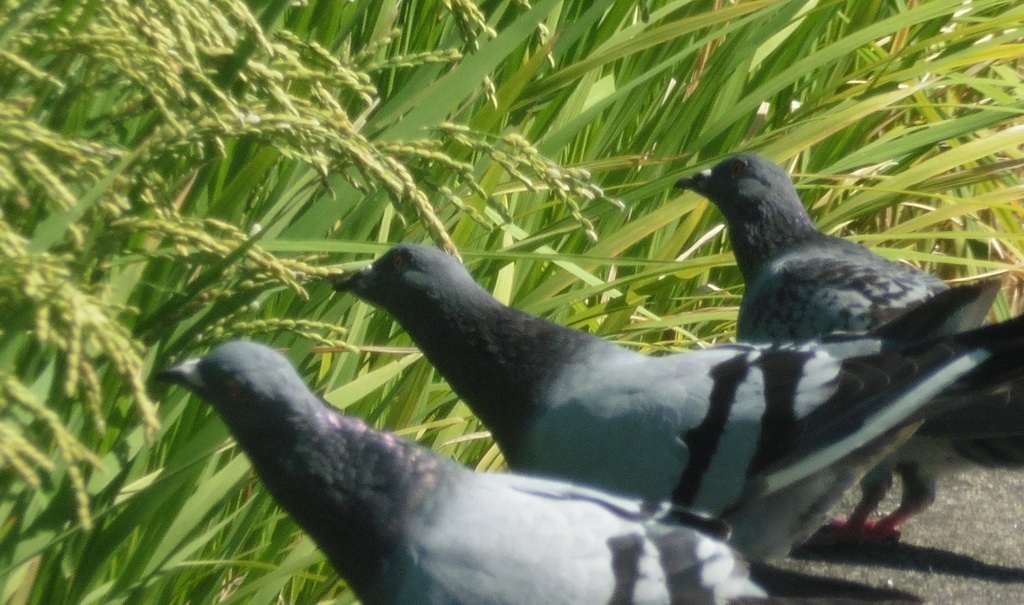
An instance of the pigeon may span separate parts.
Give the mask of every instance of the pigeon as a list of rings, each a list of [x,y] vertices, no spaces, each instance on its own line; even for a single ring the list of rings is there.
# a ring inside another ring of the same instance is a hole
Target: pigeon
[[[817,338],[830,333],[870,330],[896,315],[948,290],[942,280],[904,264],[885,259],[856,243],[821,233],[812,222],[785,170],[757,154],[743,153],[728,158],[717,165],[677,182],[677,187],[693,191],[711,200],[725,216],[738,266],[746,284],[737,322],[737,340],[745,342],[782,342]],[[846,521],[836,521],[818,541],[898,541],[901,525],[935,501],[937,476],[976,465],[1018,468],[1024,465],[1024,405],[1010,403],[1016,395],[1005,387],[973,395],[972,405],[929,421],[895,456],[868,474],[862,484],[862,499]],[[999,282],[991,282],[975,308],[935,333],[949,335],[981,325],[998,290]],[[876,522],[870,520],[892,483],[893,469],[901,476],[904,491],[898,508]]]
[[[292,365],[281,354],[264,345],[238,339],[218,346],[204,357],[185,360],[156,376],[185,387],[207,401],[219,414],[273,497],[312,538],[364,604],[553,604],[762,604],[835,603],[834,599],[771,598],[750,578],[746,562],[722,540],[724,524],[666,505],[656,507],[568,483],[511,474],[476,474],[422,447],[335,411],[307,388]],[[854,586],[881,599],[918,602],[904,593]],[[801,575],[787,572],[782,581],[803,582]],[[812,578],[808,582],[828,585],[828,579]],[[851,583],[836,581],[839,590]],[[859,598],[840,602],[863,603]]]
[[[434,247],[399,243],[369,266],[331,280],[336,290],[349,292],[391,313],[453,389],[489,429],[511,469],[575,482],[655,502],[667,499],[678,505],[724,518],[733,529],[732,544],[753,561],[781,555],[810,535],[843,492],[910,435],[924,417],[942,410],[937,395],[962,380],[975,383],[989,377],[988,366],[1004,371],[997,361],[1015,366],[1024,321],[1001,323],[1002,330],[973,332],[902,351],[883,351],[844,359],[831,354],[826,345],[770,346],[730,344],[656,358],[503,305],[478,284],[455,258]]]
[[[942,280],[909,266],[880,257],[860,244],[820,233],[803,206],[787,173],[779,166],[758,155],[746,152],[726,159],[714,167],[678,181],[675,186],[706,196],[725,216],[737,264],[746,285],[737,321],[737,338],[751,343],[808,340],[839,331],[864,331],[948,288]]]

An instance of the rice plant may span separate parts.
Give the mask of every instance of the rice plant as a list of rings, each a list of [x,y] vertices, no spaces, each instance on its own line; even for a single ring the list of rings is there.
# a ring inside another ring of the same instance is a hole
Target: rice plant
[[[502,459],[484,430],[386,315],[333,292],[322,277],[357,267],[396,241],[432,241],[461,256],[481,283],[513,306],[646,350],[683,350],[731,338],[741,284],[718,213],[697,196],[672,190],[674,180],[743,148],[757,151],[787,165],[819,226],[957,281],[1006,272],[1007,286],[995,312],[1003,317],[1021,310],[1022,189],[1024,8],[1013,0],[704,0],[307,1],[179,0],[78,2],[9,0],[0,4],[0,297],[6,312],[0,339],[0,603],[351,603],[352,597],[310,542],[274,507],[210,410],[179,392],[148,384],[150,371],[232,337],[251,337],[285,349],[329,402],[480,468],[501,469]]]

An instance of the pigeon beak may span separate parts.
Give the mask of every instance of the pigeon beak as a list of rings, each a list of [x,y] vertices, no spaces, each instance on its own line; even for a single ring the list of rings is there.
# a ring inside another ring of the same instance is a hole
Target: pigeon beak
[[[702,193],[705,187],[707,181],[711,176],[711,169],[705,169],[689,177],[686,177],[679,179],[674,186],[678,189],[693,191],[698,193]]]
[[[158,381],[181,385],[191,389],[202,389],[204,385],[200,372],[198,370],[200,360],[197,358],[189,358],[171,367],[156,373],[153,378]]]
[[[328,282],[331,284],[335,291],[342,292],[358,292],[361,286],[371,274],[372,270],[372,264],[352,273],[348,273],[327,277]]]

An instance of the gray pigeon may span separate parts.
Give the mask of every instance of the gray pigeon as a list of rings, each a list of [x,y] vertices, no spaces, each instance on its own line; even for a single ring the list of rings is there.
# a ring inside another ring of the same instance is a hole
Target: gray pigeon
[[[788,175],[781,167],[755,154],[745,153],[730,157],[713,167],[678,181],[677,186],[709,198],[725,216],[738,265],[746,284],[738,319],[737,340],[761,343],[819,338],[832,332],[865,330],[948,289],[941,280],[904,264],[884,259],[859,244],[820,233],[805,210]],[[898,539],[900,525],[934,501],[936,476],[975,464],[1009,467],[1024,466],[1024,405],[1010,403],[1017,395],[1002,387],[973,395],[972,405],[930,421],[891,459],[870,473],[862,484],[863,498],[847,521],[834,523],[828,539],[883,541]],[[998,290],[997,282],[986,287],[986,297],[969,312],[944,327],[946,335],[981,325]],[[876,523],[869,520],[891,485],[893,467],[900,475],[905,489],[899,507]]]
[[[722,532],[721,523],[664,506],[654,512],[639,503],[566,483],[506,474],[476,474],[423,448],[338,413],[309,391],[288,361],[268,346],[235,340],[217,347],[202,359],[189,359],[157,375],[194,391],[216,409],[275,499],[315,541],[364,604],[440,605],[513,604],[591,604],[834,603],[832,599],[769,598],[749,577],[746,563],[711,531]],[[901,593],[857,587],[890,598]]]
[[[720,209],[726,219],[737,263],[746,285],[738,316],[737,337],[745,342],[783,342],[805,340],[840,331],[864,331],[947,288],[942,280],[903,264],[882,258],[860,244],[823,234],[816,227],[801,202],[787,173],[775,164],[752,152],[731,156],[714,167],[678,181],[677,187],[690,190],[706,197]]]
[[[841,493],[911,434],[918,421],[933,411],[934,396],[967,375],[984,378],[989,356],[1016,365],[1024,321],[1004,324],[1002,331],[971,334],[910,350],[839,359],[822,345],[780,346],[726,345],[654,358],[505,306],[480,287],[456,259],[433,247],[400,243],[365,269],[335,280],[336,289],[351,292],[391,313],[453,388],[489,428],[512,469],[566,479],[652,501],[665,500],[724,518],[733,528],[733,544],[753,560],[784,553],[809,535]]]

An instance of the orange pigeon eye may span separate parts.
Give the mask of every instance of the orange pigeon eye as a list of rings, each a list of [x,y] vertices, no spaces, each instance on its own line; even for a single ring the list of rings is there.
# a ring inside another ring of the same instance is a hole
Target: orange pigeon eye
[[[747,161],[742,159],[736,159],[729,165],[729,170],[731,177],[735,179],[743,176],[746,172],[748,165]]]

